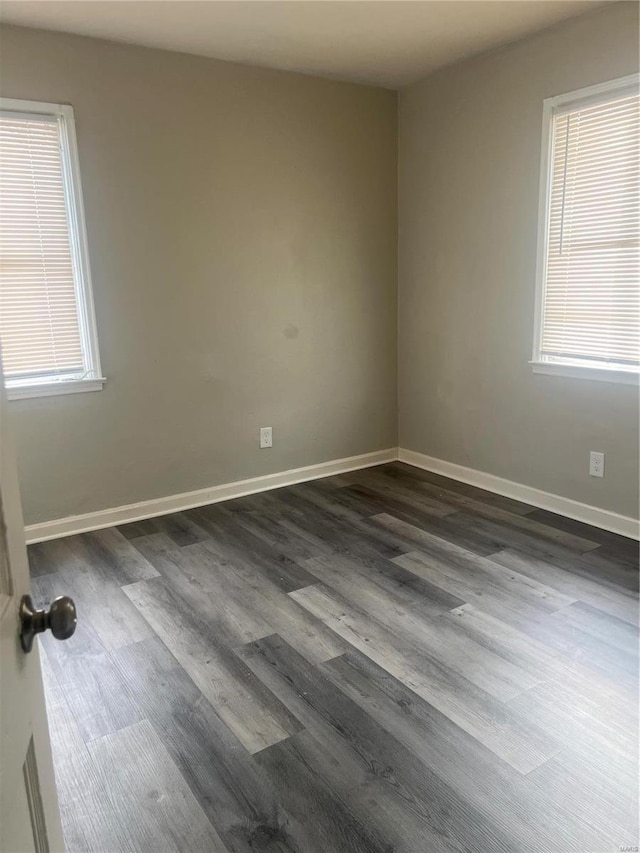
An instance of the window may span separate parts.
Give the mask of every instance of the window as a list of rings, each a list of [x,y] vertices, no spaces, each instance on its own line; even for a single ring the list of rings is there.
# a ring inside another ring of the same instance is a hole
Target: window
[[[545,100],[536,318],[533,360],[533,371],[637,383],[640,359],[640,174],[639,80],[638,75]]]
[[[44,103],[0,99],[0,340],[7,393],[10,398],[48,395],[100,389],[104,381],[101,375],[91,289],[72,107]]]

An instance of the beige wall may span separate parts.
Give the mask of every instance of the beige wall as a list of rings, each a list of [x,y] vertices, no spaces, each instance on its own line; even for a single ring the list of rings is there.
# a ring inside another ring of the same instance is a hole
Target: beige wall
[[[75,112],[102,362],[108,381],[103,392],[13,402],[26,523],[91,511],[394,446],[396,442],[396,198],[397,140],[395,92],[21,28],[4,28],[1,43],[3,96],[73,104]],[[258,450],[258,428],[263,425],[274,427],[274,449]]]
[[[400,446],[624,514],[638,517],[638,391],[630,386],[534,374],[528,364],[532,348],[542,99],[638,71],[638,5],[621,2],[494,53],[445,69],[401,93],[399,104],[399,390]],[[606,477],[600,480],[588,476],[588,451],[606,452]]]
[[[0,87],[3,96],[71,103],[75,106],[102,360],[108,381],[103,392],[10,403],[15,419],[25,514],[28,523],[144,500],[392,446],[396,443],[396,95],[382,90],[35,30],[3,28]],[[628,386],[532,374],[528,363],[532,338],[542,98],[637,71],[638,6],[620,2],[507,48],[446,69],[400,93],[400,277],[398,366],[401,446],[628,515],[638,514],[638,393]],[[587,474],[588,450],[606,452],[606,478],[598,481]],[[260,452],[256,438],[261,424],[274,426],[274,449]]]

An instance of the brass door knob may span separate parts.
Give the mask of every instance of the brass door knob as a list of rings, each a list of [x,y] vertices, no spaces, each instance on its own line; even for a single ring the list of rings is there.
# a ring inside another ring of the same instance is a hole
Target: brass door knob
[[[38,634],[50,629],[55,639],[66,640],[74,634],[77,623],[77,612],[73,600],[67,596],[59,596],[51,604],[49,610],[35,610],[30,595],[24,595],[21,601],[19,613],[20,621],[20,639],[23,650],[27,653],[32,650],[34,638]]]

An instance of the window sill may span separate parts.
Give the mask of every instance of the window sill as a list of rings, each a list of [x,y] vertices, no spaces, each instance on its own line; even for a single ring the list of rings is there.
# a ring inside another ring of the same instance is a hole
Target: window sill
[[[8,387],[6,389],[7,398],[11,400],[62,395],[89,392],[102,390],[104,384],[107,379],[102,378],[98,379],[91,379],[73,380]]]
[[[562,376],[573,378],[636,385],[640,384],[640,375],[638,371],[617,369],[556,362],[530,361],[533,373]]]

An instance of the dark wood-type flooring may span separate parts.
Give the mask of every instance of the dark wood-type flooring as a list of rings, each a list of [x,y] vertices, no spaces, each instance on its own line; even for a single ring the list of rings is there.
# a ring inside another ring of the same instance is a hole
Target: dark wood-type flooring
[[[68,852],[165,851],[327,853],[518,853],[603,853],[637,845],[638,543],[432,474],[396,463],[30,547],[34,594],[40,605],[63,593],[75,597],[80,619],[76,635],[67,643],[41,638],[49,717],[64,828]]]

